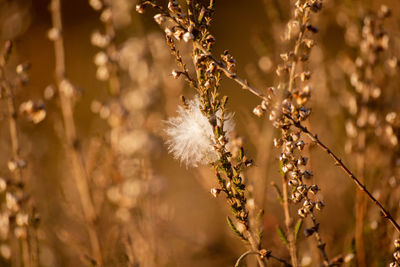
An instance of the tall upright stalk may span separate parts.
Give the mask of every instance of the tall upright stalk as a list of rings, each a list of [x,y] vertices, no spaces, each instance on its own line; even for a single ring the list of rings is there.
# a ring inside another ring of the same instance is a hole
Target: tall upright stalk
[[[90,195],[88,174],[86,168],[84,159],[81,150],[79,140],[77,136],[75,125],[73,105],[73,93],[74,88],[66,78],[66,74],[65,61],[62,20],[61,13],[61,5],[60,0],[52,0],[50,6],[54,35],[54,39],[55,65],[55,77],[57,85],[59,98],[64,125],[64,129],[66,141],[66,152],[71,161],[73,172],[73,177],[77,188],[87,230],[91,247],[92,256],[98,265],[102,266],[102,256],[99,238],[95,228],[96,216],[94,205]]]

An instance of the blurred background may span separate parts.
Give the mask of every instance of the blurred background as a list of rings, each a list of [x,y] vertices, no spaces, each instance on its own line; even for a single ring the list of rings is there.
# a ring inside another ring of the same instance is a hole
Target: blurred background
[[[235,261],[245,250],[242,243],[227,226],[226,217],[230,212],[222,195],[216,199],[209,192],[217,183],[211,167],[187,168],[168,154],[165,143],[164,121],[176,113],[180,94],[192,99],[196,93],[181,80],[172,79],[170,72],[177,67],[165,43],[163,32],[153,20],[154,12],[150,9],[142,16],[135,11],[136,0],[110,0],[96,6],[97,1],[67,0],[61,6],[66,64],[66,75],[73,88],[74,115],[79,144],[89,175],[89,189],[97,215],[94,227],[98,233],[104,266],[233,266]],[[56,86],[54,48],[49,31],[52,27],[48,0],[0,1],[0,44],[13,39],[13,50],[5,70],[6,76],[12,81],[18,78],[14,71],[19,63],[29,62],[26,81],[13,87],[18,114],[17,122],[20,144],[20,156],[27,164],[23,170],[24,196],[21,206],[34,207],[40,219],[36,231],[40,266],[90,266],[90,243],[66,145],[62,114]],[[399,54],[400,25],[399,6],[396,0],[353,1],[347,0],[324,0],[322,12],[314,15],[312,21],[319,30],[308,64],[312,74],[311,120],[308,126],[351,167],[356,168],[355,155],[349,148],[346,122],[351,116],[347,109],[354,93],[349,75],[353,70],[362,36],[363,17],[385,4],[392,10],[392,16],[383,24],[390,39],[390,48],[384,55],[391,59]],[[217,56],[227,49],[235,57],[239,74],[258,88],[265,89],[276,84],[275,68],[281,62],[280,54],[286,52],[290,46],[282,40],[286,23],[291,19],[292,1],[252,0],[248,1],[217,1],[211,30],[217,41],[213,51]],[[272,147],[272,138],[277,134],[266,117],[258,119],[251,111],[260,101],[228,79],[224,79],[221,93],[229,95],[229,108],[235,115],[237,134],[242,137],[248,155],[256,164],[244,175],[257,209],[264,209],[263,226],[264,232],[263,247],[286,259],[290,257],[276,230],[277,226],[284,227],[283,212],[270,182],[280,183],[279,150]],[[333,163],[328,156],[310,143],[305,153],[309,155],[315,183],[319,184],[326,207],[318,216],[322,236],[330,259],[342,255],[348,266],[357,266],[354,256],[355,186]],[[398,185],[400,181],[391,156],[397,147],[383,148],[371,137],[365,177],[367,186],[398,218]],[[392,256],[394,231],[371,204],[365,218],[365,242],[368,266],[387,266]],[[390,69],[383,63],[375,69],[374,76],[382,91],[382,102],[376,110],[384,115],[389,110],[399,112],[398,69]],[[12,180],[13,175],[9,168],[9,160],[13,157],[9,128],[7,97],[3,95],[0,101],[0,176],[6,181]],[[319,253],[314,239],[300,234],[299,255],[302,266],[319,266]],[[0,235],[0,266],[13,266],[13,244],[9,245],[13,230],[12,223],[0,221],[0,226],[9,229]],[[105,65],[110,53],[115,56],[111,67],[117,70],[119,79],[118,92],[112,91],[109,81],[113,73]],[[179,47],[186,63],[190,63],[190,46],[182,43]],[[27,114],[22,107],[28,102],[35,106],[35,112]],[[115,33],[112,40],[105,41],[110,24]],[[112,12],[111,24],[103,13],[108,7]],[[2,214],[8,206],[2,192]]]

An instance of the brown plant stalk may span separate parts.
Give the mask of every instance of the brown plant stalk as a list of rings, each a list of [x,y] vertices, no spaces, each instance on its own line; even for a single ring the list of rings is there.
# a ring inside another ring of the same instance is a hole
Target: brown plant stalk
[[[50,7],[53,29],[55,29],[57,33],[57,38],[54,39],[55,65],[55,77],[59,94],[59,98],[64,125],[65,136],[67,143],[66,147],[68,156],[71,157],[74,174],[75,183],[77,187],[82,208],[91,246],[93,257],[98,265],[102,266],[102,257],[99,238],[95,228],[96,215],[93,203],[90,194],[88,183],[89,180],[82,153],[80,149],[79,142],[76,132],[73,107],[73,101],[71,93],[65,91],[65,83],[69,83],[66,79],[64,45],[62,33],[62,24],[60,0],[52,0]]]

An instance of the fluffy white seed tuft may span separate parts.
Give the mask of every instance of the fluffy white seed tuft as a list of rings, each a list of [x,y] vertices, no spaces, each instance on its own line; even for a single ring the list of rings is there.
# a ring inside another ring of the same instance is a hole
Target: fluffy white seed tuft
[[[169,152],[173,154],[175,159],[177,159],[186,164],[187,167],[196,167],[200,164],[205,164],[214,162],[219,159],[219,155],[213,146],[218,143],[215,139],[213,128],[208,119],[202,112],[200,108],[201,104],[197,96],[195,99],[187,102],[188,106],[184,108],[185,107],[178,106],[178,117],[170,118],[166,123],[168,127],[165,131],[169,138],[167,142]],[[233,114],[224,115],[224,130],[228,139],[235,126],[233,119]],[[221,115],[217,113],[218,121],[221,119]]]

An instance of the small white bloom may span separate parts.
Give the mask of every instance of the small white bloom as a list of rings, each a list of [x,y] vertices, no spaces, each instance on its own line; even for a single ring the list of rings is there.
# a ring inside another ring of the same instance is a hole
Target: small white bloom
[[[179,106],[177,111],[178,113],[178,117],[170,118],[167,122],[168,127],[165,131],[169,138],[167,142],[169,146],[169,152],[173,154],[175,158],[186,164],[187,167],[196,167],[200,164],[205,164],[214,162],[220,158],[217,152],[214,148],[216,142],[213,128],[208,119],[202,112],[200,108],[201,104],[197,96],[194,100],[188,101],[188,107],[186,108]],[[229,137],[234,128],[233,114],[224,115],[224,131],[226,132],[226,136]],[[218,121],[221,119],[221,115],[217,113]]]

